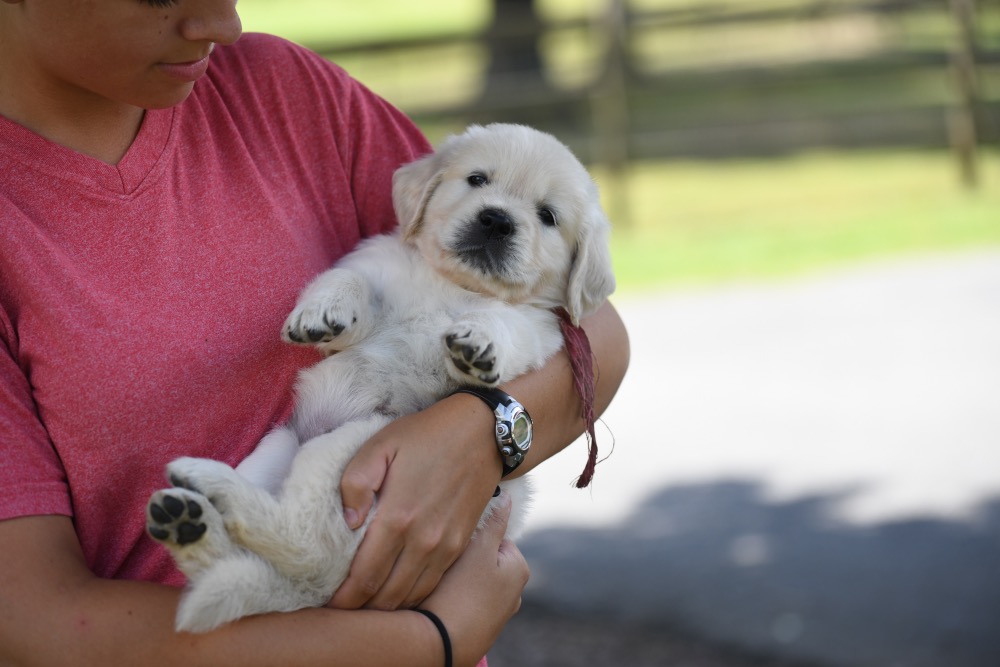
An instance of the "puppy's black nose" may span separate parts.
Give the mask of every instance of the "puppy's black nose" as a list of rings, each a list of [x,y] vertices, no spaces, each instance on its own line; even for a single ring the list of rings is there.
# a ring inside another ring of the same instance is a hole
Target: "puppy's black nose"
[[[479,215],[479,221],[485,231],[502,236],[507,236],[511,234],[514,228],[513,221],[509,215],[501,209],[487,208],[481,211]]]

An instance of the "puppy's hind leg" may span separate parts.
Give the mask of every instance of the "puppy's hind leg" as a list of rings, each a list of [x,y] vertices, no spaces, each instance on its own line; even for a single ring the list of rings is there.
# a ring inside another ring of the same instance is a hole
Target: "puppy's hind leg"
[[[215,562],[191,582],[182,596],[175,621],[177,631],[206,632],[242,617],[269,612],[285,612],[326,603],[316,593],[298,587],[275,570],[270,564],[251,552],[241,550]]]
[[[236,552],[240,549],[231,541],[219,512],[203,495],[188,489],[174,488],[161,490],[152,494],[147,506],[147,530],[151,537],[162,543],[171,553],[180,570],[190,579],[195,578],[214,562]]]
[[[227,526],[234,540],[271,562],[280,572],[298,581],[313,581],[316,586],[333,590],[345,576],[364,530],[351,531],[344,519],[339,483],[344,470],[363,443],[391,420],[388,416],[374,415],[365,419],[346,423],[334,431],[318,436],[303,444],[284,487],[275,519],[262,524],[267,517],[226,514]]]
[[[260,531],[280,534],[285,524],[278,499],[266,490],[252,484],[228,465],[215,460],[189,457],[180,457],[167,465],[168,477],[175,486],[198,492],[206,497],[222,517],[226,529],[233,540],[239,543],[239,527],[252,522]]]
[[[251,454],[240,463],[234,470],[252,484],[266,490],[273,495],[277,495],[292,466],[293,461],[299,449],[299,440],[297,434],[286,425],[274,429],[263,438]]]

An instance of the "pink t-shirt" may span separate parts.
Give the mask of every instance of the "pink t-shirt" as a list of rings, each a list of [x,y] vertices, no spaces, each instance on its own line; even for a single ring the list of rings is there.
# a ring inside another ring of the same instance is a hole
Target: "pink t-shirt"
[[[117,166],[108,165],[55,144],[0,116],[0,484],[5,490],[0,519],[39,514],[72,515],[88,566],[99,576],[180,584],[183,580],[166,551],[145,535],[144,506],[151,492],[164,486],[164,464],[181,455],[213,457],[236,465],[273,425],[288,417],[296,371],[317,359],[314,352],[281,343],[279,328],[305,283],[367,236],[392,229],[391,176],[396,167],[430,150],[423,136],[403,115],[320,57],[273,37],[246,34],[236,45],[216,48],[209,71],[186,101],[172,109],[148,111],[135,142]]]

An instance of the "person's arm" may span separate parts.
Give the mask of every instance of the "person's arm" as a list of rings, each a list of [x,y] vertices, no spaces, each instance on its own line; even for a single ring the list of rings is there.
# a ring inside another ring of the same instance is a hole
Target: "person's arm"
[[[256,665],[381,667],[398,664],[437,667],[444,664],[443,641],[431,621],[416,612],[347,611],[324,608],[248,617],[206,634],[177,633],[172,628],[180,590],[159,584],[99,579],[87,569],[70,518],[50,515],[0,521],[0,551],[5,557],[0,573],[0,664],[13,666],[168,665],[219,667]],[[476,664],[517,609],[528,572],[522,556],[512,544],[501,541],[507,518],[502,514],[476,537],[424,606],[442,618],[453,641],[456,667]]]
[[[467,543],[501,476],[502,467],[493,436],[494,418],[487,406],[475,396],[460,394],[443,399],[426,410],[396,420],[368,441],[346,470],[340,486],[349,523],[363,521],[378,492],[379,506],[353,563],[350,574],[331,602],[332,607],[389,609],[414,606],[427,596]],[[534,440],[529,454],[514,474],[522,474],[558,452],[582,434],[585,428],[580,401],[573,387],[571,366],[564,350],[540,368],[504,385],[505,389],[525,406],[534,422]],[[593,349],[596,380],[595,414],[600,415],[610,403],[624,377],[629,359],[628,335],[615,309],[607,302],[597,312],[582,321]]]

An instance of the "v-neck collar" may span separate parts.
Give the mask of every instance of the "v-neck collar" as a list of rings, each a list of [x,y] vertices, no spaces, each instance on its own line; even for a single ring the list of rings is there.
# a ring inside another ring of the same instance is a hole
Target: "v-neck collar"
[[[59,179],[72,181],[85,187],[103,191],[108,195],[127,196],[135,195],[154,172],[168,145],[176,111],[176,107],[162,110],[147,110],[135,139],[120,161],[114,166],[51,141],[0,115],[0,145],[7,144],[11,150],[2,151],[25,166],[45,173]]]

